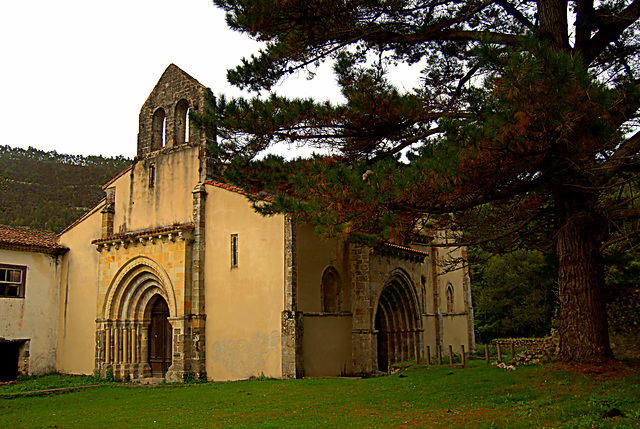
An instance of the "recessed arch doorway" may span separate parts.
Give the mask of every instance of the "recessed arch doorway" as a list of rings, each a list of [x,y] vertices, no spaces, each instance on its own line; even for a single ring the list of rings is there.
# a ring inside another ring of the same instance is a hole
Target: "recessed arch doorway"
[[[377,357],[378,371],[386,372],[390,366],[396,363],[416,359],[420,353],[420,333],[422,332],[416,296],[412,285],[404,276],[395,274],[387,282],[381,293],[376,310],[375,325],[377,344]]]
[[[173,353],[172,335],[173,325],[177,312],[176,297],[170,280],[162,268],[152,260],[146,257],[135,257],[124,265],[112,279],[100,306],[102,310],[99,314],[96,325],[96,368],[104,377],[110,368],[117,379],[128,378],[162,377],[171,372]]]

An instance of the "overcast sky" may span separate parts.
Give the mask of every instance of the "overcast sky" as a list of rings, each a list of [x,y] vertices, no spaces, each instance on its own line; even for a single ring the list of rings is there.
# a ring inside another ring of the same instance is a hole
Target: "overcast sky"
[[[258,49],[258,44],[245,35],[233,32],[225,26],[223,11],[216,9],[210,0],[113,0],[102,2],[91,0],[0,0],[0,40],[1,45],[0,88],[2,99],[0,103],[0,144],[26,148],[30,146],[47,151],[55,150],[60,153],[113,156],[122,155],[130,158],[135,157],[139,110],[167,66],[174,63],[216,93],[236,96],[242,94],[226,82],[226,70]],[[311,81],[301,77],[284,83],[276,91],[286,95],[341,99],[328,66],[325,71]]]

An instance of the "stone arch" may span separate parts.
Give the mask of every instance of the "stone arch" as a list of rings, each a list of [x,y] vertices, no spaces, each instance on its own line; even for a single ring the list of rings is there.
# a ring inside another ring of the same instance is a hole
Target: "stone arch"
[[[161,299],[166,303],[168,315],[172,318],[177,317],[177,304],[173,285],[167,274],[161,266],[147,256],[137,256],[129,261],[117,271],[107,289],[101,306],[96,328],[96,367],[104,376],[110,367],[116,377],[147,377],[151,375],[149,351],[149,329],[152,317],[151,312],[154,304]],[[167,318],[167,333],[171,336],[171,319]],[[171,350],[167,350],[167,356],[171,356]],[[170,340],[167,347],[171,347]]]
[[[166,271],[156,262],[145,256],[137,256],[129,261],[120,268],[109,285],[101,311],[101,317],[107,319],[113,318],[126,319],[142,319],[144,315],[145,301],[150,299],[155,292],[166,300],[172,317],[177,314],[177,304],[173,285]]]
[[[329,266],[324,271],[322,276],[321,285],[322,312],[335,313],[342,311],[342,284],[340,276],[337,270],[333,267]]]
[[[174,145],[181,145],[189,141],[189,137],[187,133],[189,128],[189,119],[188,117],[189,103],[186,99],[182,99],[177,102],[175,109],[175,117],[174,122],[175,126],[174,139]]]
[[[420,342],[422,326],[417,295],[413,283],[405,272],[401,270],[395,270],[389,277],[378,298],[374,320],[376,333],[377,349],[377,366],[379,371],[387,371],[389,366],[399,362],[419,359],[421,346]]]
[[[165,146],[165,140],[166,116],[165,111],[161,106],[154,111],[152,119],[151,147],[151,151],[159,150]]]

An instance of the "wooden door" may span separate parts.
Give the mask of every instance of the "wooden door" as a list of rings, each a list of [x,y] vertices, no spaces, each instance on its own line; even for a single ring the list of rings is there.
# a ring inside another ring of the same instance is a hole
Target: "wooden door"
[[[149,362],[154,377],[163,377],[171,364],[172,358],[172,329],[168,320],[169,314],[169,310],[165,300],[159,297],[152,308],[151,315],[151,323],[149,329]]]

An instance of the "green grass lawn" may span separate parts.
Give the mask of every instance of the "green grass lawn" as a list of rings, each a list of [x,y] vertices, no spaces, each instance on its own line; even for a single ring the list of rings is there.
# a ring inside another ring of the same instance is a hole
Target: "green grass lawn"
[[[143,387],[121,384],[106,384],[88,389],[50,395],[0,396],[0,428],[166,428],[170,427],[235,428],[427,428],[640,428],[640,368],[622,364],[603,374],[591,373],[583,368],[579,371],[568,371],[557,365],[519,367],[517,371],[509,372],[474,360],[467,368],[439,366],[413,368],[391,376],[366,379],[334,379],[272,380]],[[19,383],[15,386],[0,387],[0,394],[18,390],[29,390]],[[623,417],[602,417],[613,407],[623,412]],[[40,382],[43,388],[55,387],[56,382]]]

